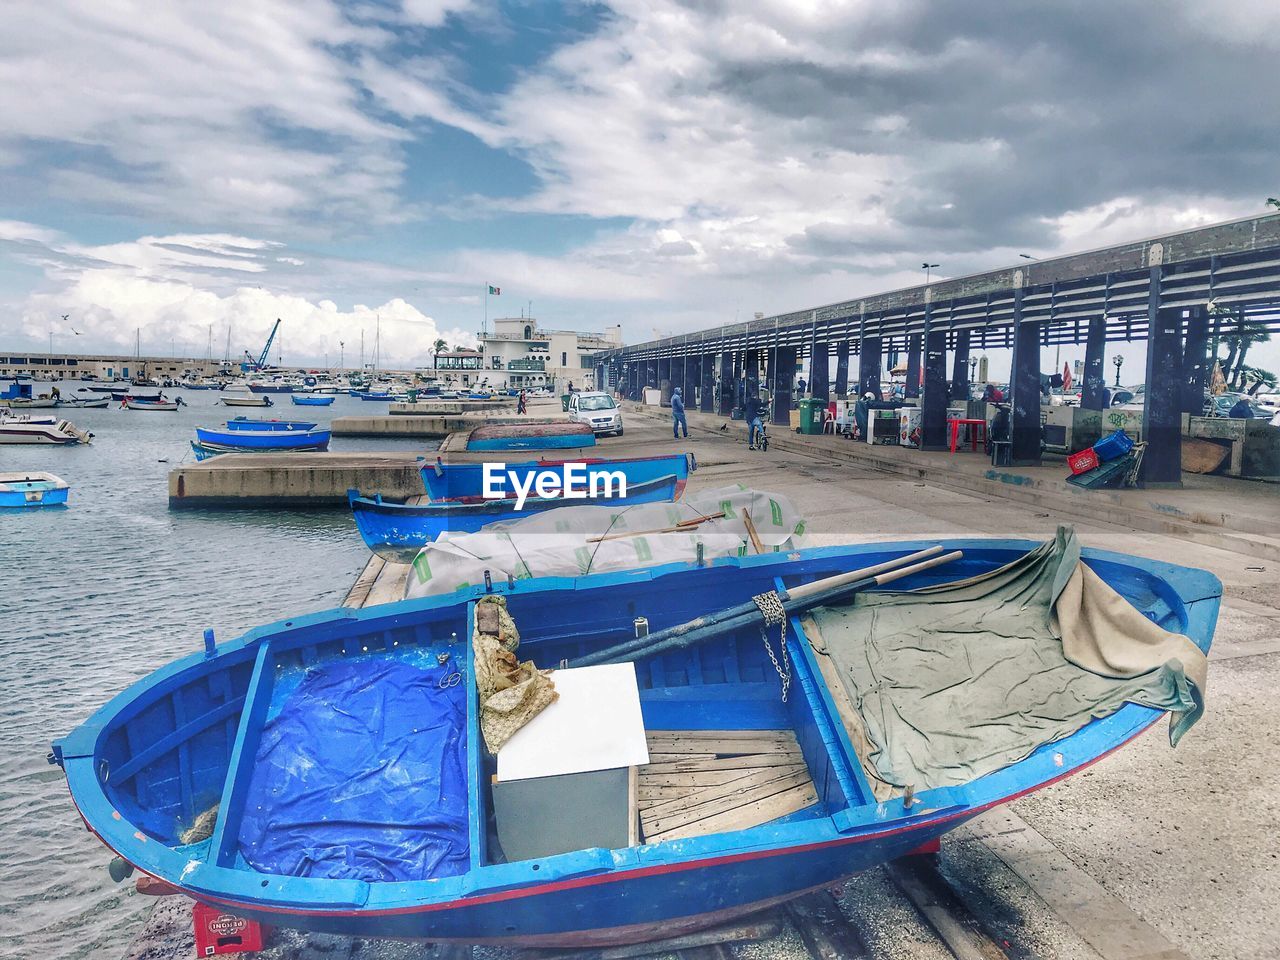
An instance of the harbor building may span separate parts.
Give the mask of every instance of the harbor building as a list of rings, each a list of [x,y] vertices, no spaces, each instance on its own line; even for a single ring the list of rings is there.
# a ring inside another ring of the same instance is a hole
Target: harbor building
[[[156,379],[169,378],[174,379],[212,377],[228,371],[230,364],[201,358],[47,353],[6,352],[0,352],[0,379],[27,378],[40,381],[75,380]]]
[[[478,376],[492,387],[531,388],[550,387],[557,393],[562,392],[570,382],[580,389],[595,389],[594,355],[600,351],[616,349],[622,346],[621,326],[615,324],[600,332],[586,332],[544,329],[531,317],[495,319],[493,332],[482,332],[483,370]]]

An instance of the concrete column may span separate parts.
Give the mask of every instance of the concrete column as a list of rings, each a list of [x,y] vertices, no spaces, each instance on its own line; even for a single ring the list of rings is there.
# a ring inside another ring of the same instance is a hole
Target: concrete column
[[[701,355],[685,355],[684,360],[684,378],[681,385],[686,408],[691,409],[697,409],[697,390],[701,381]]]
[[[1202,416],[1206,384],[1210,372],[1208,358],[1208,333],[1209,327],[1207,311],[1203,305],[1189,308],[1183,355],[1183,385],[1182,412],[1197,416]]]
[[[605,364],[596,364],[595,371],[595,381],[594,386],[596,390],[607,391],[608,387]]]
[[[859,359],[859,395],[869,391],[875,393],[878,400],[880,394],[880,373],[882,365],[882,342],[880,337],[876,336],[863,337]]]
[[[968,363],[970,348],[970,331],[958,331],[956,335],[950,394],[951,399],[968,401],[969,397],[969,372]]]
[[[672,358],[660,358],[657,362],[658,366],[657,373],[658,381],[657,385],[661,392],[660,396],[660,400],[664,402],[669,401],[672,385]]]
[[[726,350],[720,354],[720,388],[716,411],[721,416],[730,416],[735,402],[736,394],[736,368],[734,351]]]
[[[907,359],[907,368],[905,390],[905,398],[918,398],[920,394],[920,378],[922,337],[918,334],[908,336]]]
[[[850,346],[848,341],[842,341],[837,344],[836,351],[836,367],[834,391],[837,397],[842,398],[847,397],[848,389],[849,357]]]
[[[715,392],[716,364],[716,354],[708,353],[702,355],[700,360],[701,382],[699,401],[699,409],[703,412],[711,413],[715,411],[717,404],[717,400]]]
[[[796,348],[791,346],[778,346],[775,353],[776,361],[772,372],[773,382],[773,398],[771,423],[789,427],[792,396],[792,387],[796,366]]]
[[[1041,330],[1041,322],[1023,322],[1023,291],[1019,287],[1014,293],[1013,321],[1014,325],[1012,372],[1010,380],[1012,460],[1015,465],[1038,465],[1041,461],[1040,385],[1039,354]]]
[[[827,401],[830,397],[829,374],[829,344],[823,340],[813,345],[813,354],[811,362],[809,391],[811,396]]]
[[[1086,342],[1086,350],[1082,378],[1082,390],[1081,409],[1103,410],[1104,390],[1106,386],[1105,351],[1106,318],[1102,315],[1090,318]]]
[[[1161,267],[1151,267],[1148,306],[1148,332],[1145,399],[1142,426],[1142,439],[1148,443],[1144,454],[1139,482],[1142,487],[1181,487],[1181,421],[1183,386],[1180,308],[1161,308]]]
[[[950,392],[946,368],[946,331],[942,328],[935,328],[932,318],[932,304],[925,304],[925,332],[923,337],[924,355],[924,383],[921,401],[921,450],[937,450],[946,449],[948,444],[946,414]]]

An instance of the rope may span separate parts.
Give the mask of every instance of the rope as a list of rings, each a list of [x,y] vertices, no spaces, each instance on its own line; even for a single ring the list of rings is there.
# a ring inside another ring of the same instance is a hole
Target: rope
[[[786,647],[786,629],[787,615],[780,596],[775,590],[751,597],[763,617],[760,627],[760,635],[767,654],[781,680],[783,703],[787,701],[792,673]],[[768,627],[779,625],[779,640],[781,663],[768,638]]]

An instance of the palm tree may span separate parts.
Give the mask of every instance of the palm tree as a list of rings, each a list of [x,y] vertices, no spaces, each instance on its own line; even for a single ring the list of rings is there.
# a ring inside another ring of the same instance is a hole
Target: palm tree
[[[444,339],[437,339],[433,345],[433,369],[438,369],[438,357],[441,352],[447,351],[448,345]]]

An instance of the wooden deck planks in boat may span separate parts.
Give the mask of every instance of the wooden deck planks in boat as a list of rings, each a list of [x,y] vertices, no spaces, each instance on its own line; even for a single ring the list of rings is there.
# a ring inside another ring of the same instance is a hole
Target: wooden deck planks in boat
[[[795,812],[818,801],[816,790],[807,772],[775,780],[721,801],[702,804],[693,810],[646,823],[642,812],[642,826],[646,842],[686,838],[753,827]]]
[[[773,781],[803,774],[807,777],[807,769],[802,763],[787,767],[777,767],[761,769],[724,784],[708,786],[698,790],[647,802],[645,817],[651,820],[679,811],[691,810],[701,804],[733,797],[741,792]]]
[[[769,766],[787,766],[803,761],[802,756],[798,750],[769,754],[754,754],[724,757],[702,760],[690,760],[686,759],[653,763],[641,768],[642,776],[658,774],[750,769]]]
[[[817,794],[793,730],[745,731],[741,730],[675,731],[647,731],[651,762],[639,768],[637,802],[644,841],[651,842],[756,826],[816,802]]]

